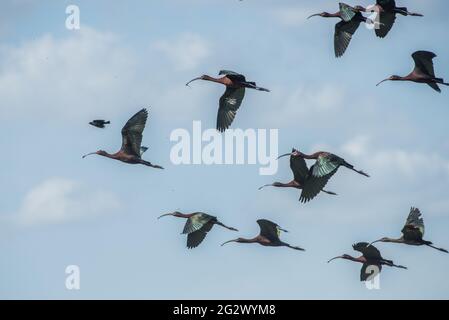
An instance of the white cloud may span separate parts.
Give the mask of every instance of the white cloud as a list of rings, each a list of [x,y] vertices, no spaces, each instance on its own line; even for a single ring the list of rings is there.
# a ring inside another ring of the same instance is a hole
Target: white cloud
[[[96,216],[111,211],[117,210],[120,206],[119,202],[112,194],[105,192],[88,190],[80,184],[72,180],[61,178],[53,178],[45,181],[33,188],[25,197],[18,214],[18,222],[23,225],[36,225],[62,223],[78,220],[87,217]]]
[[[108,33],[99,32],[85,26],[81,30],[68,32],[66,37],[58,39],[50,35],[45,35],[35,40],[28,41],[18,46],[0,46],[0,94],[2,101],[0,108],[0,115],[4,117],[27,114],[36,117],[68,118],[83,117],[91,114],[93,109],[98,113],[108,110],[109,114],[114,112],[124,105],[129,92],[125,85],[133,78],[133,56],[127,49],[120,45],[117,37]]]
[[[211,50],[210,46],[207,41],[197,34],[190,33],[186,33],[171,40],[160,40],[153,45],[154,48],[164,53],[175,65],[178,70],[190,70],[195,68],[200,64],[209,56],[210,56]]]

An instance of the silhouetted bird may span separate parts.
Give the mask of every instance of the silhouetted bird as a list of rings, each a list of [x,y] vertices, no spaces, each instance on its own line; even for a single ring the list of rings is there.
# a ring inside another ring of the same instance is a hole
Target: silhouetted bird
[[[218,221],[217,217],[209,215],[205,213],[201,212],[196,212],[189,214],[185,214],[175,211],[175,212],[162,215],[158,219],[165,216],[171,216],[183,218],[187,219],[186,223],[183,230],[182,234],[187,234],[187,246],[189,249],[197,247],[204,239],[207,234],[212,228],[215,225],[219,225],[232,231],[238,231],[236,228],[229,227]]]
[[[105,128],[106,123],[107,124],[110,124],[110,121],[100,120],[94,120],[90,122],[89,123],[89,124],[98,128]]]
[[[424,240],[423,239],[425,228],[423,219],[422,219],[420,210],[412,207],[408,216],[405,224],[402,230],[402,236],[397,239],[385,237],[375,241],[371,244],[378,242],[399,243],[415,246],[420,246],[424,245],[433,248],[442,252],[449,253],[446,249],[434,247],[432,242]]]

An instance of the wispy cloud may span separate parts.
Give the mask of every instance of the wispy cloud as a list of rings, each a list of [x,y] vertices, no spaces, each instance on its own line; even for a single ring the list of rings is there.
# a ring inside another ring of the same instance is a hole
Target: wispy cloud
[[[98,215],[117,210],[121,205],[115,196],[105,191],[94,191],[73,180],[62,178],[51,178],[41,183],[30,190],[25,197],[17,215],[17,220],[19,224],[28,226],[33,225],[42,225],[49,224],[64,223]]]

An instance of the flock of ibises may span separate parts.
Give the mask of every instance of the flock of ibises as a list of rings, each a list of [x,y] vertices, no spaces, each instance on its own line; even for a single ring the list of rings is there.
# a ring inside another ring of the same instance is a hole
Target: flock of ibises
[[[353,165],[337,155],[327,152],[316,152],[312,154],[305,154],[293,148],[291,152],[277,158],[289,156],[293,179],[287,183],[276,182],[262,186],[259,190],[268,186],[286,188],[294,188],[301,190],[300,201],[304,203],[314,199],[320,192],[335,195],[335,193],[324,189],[330,179],[340,167],[344,167],[366,177],[370,176],[363,171],[355,169]],[[342,20],[335,26],[334,44],[336,58],[343,55],[357,29],[361,23],[373,24],[377,36],[383,38],[388,34],[396,20],[396,15],[411,16],[422,16],[421,14],[410,12],[404,7],[397,7],[394,0],[377,0],[375,5],[366,8],[359,6],[353,7],[343,3],[339,4],[340,10],[334,14],[325,12],[309,16],[334,17]],[[399,238],[389,238],[385,237],[371,243],[361,242],[353,245],[353,249],[361,253],[358,258],[346,254],[330,259],[345,259],[363,264],[359,280],[364,281],[374,278],[383,266],[406,268],[382,257],[378,249],[372,245],[377,242],[400,243],[413,246],[427,246],[448,254],[449,252],[442,248],[435,247],[432,242],[423,239],[424,233],[424,223],[419,209],[411,208]],[[192,81],[199,80],[210,81],[224,85],[227,89],[220,99],[216,127],[218,131],[223,132],[231,125],[242,102],[247,88],[269,93],[269,90],[258,86],[253,82],[247,81],[244,75],[228,70],[219,71],[220,78],[203,75],[188,82],[187,87]],[[159,169],[164,168],[142,159],[142,155],[148,148],[142,146],[142,135],[148,116],[148,110],[142,109],[129,119],[122,129],[122,146],[118,152],[111,154],[101,150],[88,154],[83,157],[94,154],[121,161],[130,164],[140,164]],[[182,233],[187,235],[187,248],[195,248],[200,244],[215,224],[232,231],[239,231],[222,223],[214,216],[201,212],[196,212],[187,214],[176,211],[158,217],[171,216],[187,219]],[[443,79],[435,76],[433,60],[437,55],[428,51],[418,51],[412,54],[415,64],[414,70],[408,75],[403,77],[394,75],[382,81],[409,81],[427,84],[440,93],[439,84],[449,86]],[[287,232],[276,223],[263,219],[257,220],[261,232],[253,238],[239,238],[225,242],[221,245],[232,242],[241,243],[257,243],[263,246],[276,247],[286,247],[297,250],[304,251],[301,247],[291,245],[282,241],[279,236],[282,231]],[[93,120],[90,124],[99,128],[104,128],[110,121],[100,120]],[[362,15],[363,13],[376,13],[378,18],[374,21]],[[313,160],[314,164],[309,168],[305,160]],[[369,266],[377,266],[377,273],[373,269]]]

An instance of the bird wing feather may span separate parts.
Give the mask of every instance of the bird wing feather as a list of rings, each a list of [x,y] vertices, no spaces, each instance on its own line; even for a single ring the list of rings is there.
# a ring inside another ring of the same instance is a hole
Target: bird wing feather
[[[345,21],[338,22],[335,27],[334,40],[334,46],[335,56],[340,58],[344,54],[353,36],[359,27],[360,25],[360,21],[353,19],[347,22]]]
[[[291,155],[290,158],[290,167],[292,171],[294,176],[294,180],[298,182],[302,185],[304,184],[309,176],[309,169],[304,158],[299,156],[295,156]]]
[[[436,56],[436,54],[432,52],[426,51],[417,51],[412,54],[412,57],[415,63],[415,67],[414,72],[418,73],[422,73],[432,76],[430,77],[435,77],[434,67],[433,62],[433,60]]]
[[[304,183],[299,201],[303,203],[309,202],[310,201],[316,197],[323,189],[327,184],[330,179],[335,173],[337,171],[334,171],[329,174],[324,176],[318,177],[314,176],[311,174]],[[313,169],[313,165],[311,169],[312,171]]]
[[[128,154],[140,157],[142,137],[142,134],[144,130],[148,116],[148,112],[146,109],[142,109],[131,118],[130,118],[122,129],[121,133],[122,135],[122,151]]]
[[[232,123],[239,108],[243,100],[245,93],[245,88],[237,88],[227,87],[225,93],[221,97],[219,101],[219,108],[217,118],[217,128],[220,132],[224,132]]]
[[[241,74],[237,73],[233,71],[227,70],[221,70],[219,73],[219,75],[224,75],[228,77],[230,79],[234,81],[243,82],[247,81],[246,80],[245,76]]]
[[[323,177],[336,172],[340,166],[344,161],[343,159],[333,154],[329,154],[325,155],[320,155],[313,166],[312,167],[312,175],[315,177]]]
[[[197,247],[205,238],[207,234],[212,228],[214,224],[212,221],[208,221],[202,228],[198,230],[188,234],[187,239],[187,247],[190,249]]]
[[[279,227],[277,224],[265,219],[260,219],[256,221],[259,225],[260,229],[260,235],[274,242],[279,240],[279,236],[280,232]]]
[[[349,22],[351,20],[355,17],[356,13],[354,10],[354,8],[344,3],[339,3],[340,13],[341,17],[345,22]]]
[[[379,250],[375,247],[365,242],[360,242],[353,245],[353,249],[356,251],[360,252],[367,260],[378,260],[382,259],[382,257]]]
[[[183,234],[189,234],[199,230],[204,226],[211,221],[216,221],[217,218],[208,214],[199,212],[195,214],[189,218],[187,220],[183,230]]]
[[[422,240],[425,230],[424,222],[420,210],[417,208],[412,207],[408,216],[405,224],[402,230],[401,231],[403,234],[405,239],[410,240]]]
[[[377,275],[375,270],[371,271],[373,272],[368,272],[368,267],[373,266],[377,267],[379,272],[380,272],[382,268],[381,264],[365,263],[362,266],[360,276],[360,281],[364,282],[365,281],[373,279],[372,277],[374,277]]]
[[[396,19],[396,14],[393,12],[389,11],[385,11],[380,13],[379,14],[378,12],[380,25],[377,25],[375,29],[375,33],[377,37],[381,38],[385,38],[388,34],[392,28],[394,24]]]

